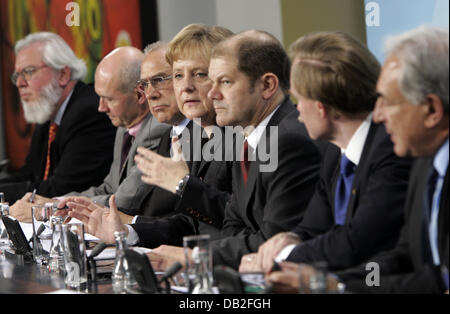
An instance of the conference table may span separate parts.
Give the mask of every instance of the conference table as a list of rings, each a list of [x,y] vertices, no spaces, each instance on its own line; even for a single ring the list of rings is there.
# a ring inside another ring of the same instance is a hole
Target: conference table
[[[16,255],[11,252],[7,251],[0,254],[0,294],[30,294],[53,293],[61,293],[66,294],[79,292],[66,288],[63,275],[48,271],[47,266],[42,266],[30,261],[26,261],[22,256]],[[96,288],[90,286],[88,293],[95,293],[108,294],[113,293],[110,279],[102,278],[100,273],[99,278]],[[103,266],[98,262],[99,268],[104,267],[109,269],[114,261],[105,261]]]

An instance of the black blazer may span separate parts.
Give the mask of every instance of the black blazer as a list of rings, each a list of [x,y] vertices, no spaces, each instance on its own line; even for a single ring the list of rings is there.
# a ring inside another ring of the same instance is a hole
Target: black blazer
[[[292,230],[299,235],[303,242],[292,251],[287,260],[300,263],[326,261],[330,269],[344,269],[358,264],[379,252],[391,248],[396,244],[403,222],[402,208],[405,201],[411,164],[411,159],[397,157],[393,150],[393,144],[383,125],[372,123],[366,139],[359,164],[355,172],[352,188],[352,193],[349,202],[344,225],[335,225],[335,214],[334,203],[336,186],[339,175],[341,152],[337,146],[330,145],[325,155],[321,170],[321,176],[318,186],[301,223]]]
[[[139,222],[143,216],[145,221],[173,215],[175,206],[179,199],[178,196],[166,190],[154,185],[145,184],[141,182],[136,188],[138,194],[146,195],[143,202],[142,206],[124,209],[120,209],[125,213],[134,216],[139,215],[137,222]],[[160,144],[156,152],[163,157],[170,157],[171,141],[171,134],[172,128],[169,128],[164,134],[161,139]],[[190,122],[186,128],[187,129],[191,127],[192,122]]]
[[[173,245],[182,245],[182,240],[183,236],[198,234],[210,234],[212,240],[221,236],[220,230],[222,226],[225,206],[230,197],[231,191],[231,169],[232,163],[218,160],[207,161],[202,159],[201,161],[193,161],[190,165],[190,178],[185,188],[181,199],[177,201],[173,216],[155,220],[148,217],[139,217],[136,224],[131,225],[138,234],[140,241],[138,245],[153,248],[162,244]],[[202,147],[207,143],[203,140]],[[222,149],[219,145],[216,149]]]
[[[377,293],[442,293],[446,291],[439,266],[434,266],[430,255],[431,251],[428,236],[428,229],[424,229],[424,192],[427,187],[428,174],[432,165],[432,160],[427,158],[417,160],[412,171],[405,207],[405,224],[401,232],[400,240],[394,249],[381,253],[377,256],[370,259],[370,262],[375,262],[379,264],[381,273],[380,287],[368,287],[365,283],[365,278],[368,273],[365,269],[365,264],[339,273],[339,277],[346,283],[347,289],[354,292]],[[449,174],[447,170],[441,197],[438,225],[438,248],[442,265],[449,266]]]
[[[47,152],[48,134],[50,122],[36,126],[32,137],[31,144],[24,166],[11,176],[0,181],[0,190],[4,191],[8,201],[12,203],[23,196],[23,194],[36,188],[38,194],[48,197],[63,195],[73,191],[81,192],[92,186],[96,186],[101,183],[108,172],[113,158],[113,148],[116,129],[105,114],[101,113],[97,110],[99,99],[95,92],[93,85],[86,85],[82,82],[78,82],[69,101],[51,147],[51,166],[48,180],[42,181],[45,169]],[[4,184],[9,184],[10,189],[6,188]]]
[[[288,96],[270,120],[268,126],[278,126],[278,137],[274,137],[278,145],[278,161],[276,170],[271,172],[260,172],[260,166],[264,164],[260,155],[257,155],[257,160],[251,163],[247,185],[243,183],[240,162],[235,162],[233,166],[233,194],[225,210],[225,219],[223,227],[221,240],[212,241],[213,262],[216,266],[222,264],[238,268],[242,255],[257,251],[258,246],[277,233],[289,230],[299,223],[302,218],[307,205],[314,192],[314,188],[319,176],[320,154],[315,144],[307,137],[306,130],[302,124],[298,122],[298,113]],[[270,134],[270,127],[261,138],[259,145],[264,141],[268,141],[266,147],[269,148]]]

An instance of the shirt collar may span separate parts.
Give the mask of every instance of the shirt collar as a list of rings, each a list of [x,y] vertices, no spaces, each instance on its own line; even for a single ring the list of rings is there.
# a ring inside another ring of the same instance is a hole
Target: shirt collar
[[[182,122],[177,125],[174,125],[172,128],[171,133],[171,137],[178,136],[182,133],[191,120],[185,118]]]
[[[69,101],[74,91],[74,89],[72,89],[69,94],[64,101],[58,111],[53,122],[59,126],[60,125],[65,111],[67,107]]]
[[[433,165],[440,177],[445,177],[448,166],[449,160],[449,140],[448,138],[438,151],[434,158],[433,163]]]
[[[249,145],[253,150],[253,152],[255,152],[258,144],[266,128],[266,127],[273,116],[280,106],[280,105],[274,109],[271,114],[270,114],[262,121],[260,123],[250,134],[247,138],[247,141]]]
[[[139,123],[132,127],[128,129],[128,133],[135,138],[138,133],[143,123],[144,123],[145,117],[139,122]]]
[[[350,140],[348,145],[346,149],[341,150],[342,154],[345,154],[350,161],[357,166],[359,164],[363,150],[364,146],[370,127],[373,114],[371,112],[359,127]]]

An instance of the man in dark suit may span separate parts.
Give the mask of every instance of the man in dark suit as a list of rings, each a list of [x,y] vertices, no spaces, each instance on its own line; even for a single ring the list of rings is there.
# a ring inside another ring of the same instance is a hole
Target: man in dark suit
[[[35,189],[41,196],[52,197],[74,191],[80,191],[101,183],[111,164],[114,139],[116,129],[112,126],[106,116],[97,111],[98,98],[92,85],[86,85],[80,81],[86,74],[86,67],[82,60],[76,58],[73,52],[60,36],[52,33],[34,33],[16,43],[16,71],[11,77],[18,89],[23,107],[26,121],[37,124],[32,139],[30,149],[24,166],[7,178],[0,180],[0,188],[5,194],[7,201],[13,203],[26,193]],[[15,215],[14,208],[11,208],[11,216]]]
[[[213,82],[213,86],[208,95],[214,102],[218,125],[241,129],[245,141],[236,141],[237,148],[243,147],[243,159],[233,164],[233,193],[230,201],[225,209],[225,216],[222,232],[222,238],[211,243],[214,265],[227,265],[237,269],[242,255],[256,251],[259,245],[278,232],[288,230],[300,221],[312,194],[318,178],[320,155],[314,143],[308,138],[302,125],[297,121],[294,106],[290,101],[287,93],[289,89],[289,59],[278,40],[268,33],[257,31],[249,31],[234,36],[215,47],[210,62],[209,75]]]
[[[376,98],[376,82],[380,68],[379,64],[367,48],[347,34],[336,32],[323,32],[304,36],[291,46],[293,62],[291,78],[293,95],[297,98],[300,118],[305,124],[312,138],[326,140],[337,146],[330,145],[324,155],[319,183],[302,221],[288,233],[278,234],[260,247],[255,262],[250,263],[244,258],[241,265],[241,271],[258,270],[270,271],[275,260],[284,260],[300,263],[327,262],[329,269],[344,269],[358,264],[382,250],[391,248],[395,245],[403,222],[402,209],[406,194],[411,161],[397,157],[393,150],[393,145],[384,127],[371,122]],[[340,78],[339,82],[333,79],[336,75]]]
[[[389,55],[385,62],[377,87],[380,96],[374,115],[375,120],[384,123],[394,142],[394,148],[397,155],[420,157],[415,164],[411,177],[407,200],[405,206],[405,226],[402,231],[400,240],[394,249],[369,260],[378,263],[381,277],[378,285],[368,286],[364,280],[368,272],[360,267],[337,274],[347,285],[348,290],[355,292],[382,293],[439,293],[448,292],[449,242],[449,181],[448,165],[449,155],[449,106],[448,102],[449,60],[449,31],[428,27],[422,27],[391,39],[388,43]]]
[[[113,125],[118,128],[116,134],[113,162],[109,172],[101,185],[92,187],[82,192],[72,192],[66,195],[80,195],[88,197],[93,201],[103,205],[108,205],[109,196],[116,193],[116,200],[119,208],[141,207],[145,195],[135,188],[141,181],[141,174],[136,170],[134,158],[138,146],[142,146],[154,150],[158,148],[163,133],[170,128],[167,124],[160,123],[151,115],[145,95],[137,90],[137,82],[140,78],[140,69],[144,54],[139,49],[132,47],[122,47],[116,49],[102,59],[97,67],[95,85],[96,91],[100,98],[98,110],[108,115]],[[36,204],[44,204],[48,202],[53,202],[55,200],[36,194],[33,204],[28,201],[32,193],[27,193],[21,202],[15,203],[14,208],[16,215],[18,210],[22,210],[22,218],[31,214],[31,205]]]
[[[449,31],[428,27],[422,27],[388,40],[388,55],[377,84],[377,89],[379,96],[374,113],[374,121],[383,122],[394,144],[394,152],[400,157],[411,156],[418,157],[411,173],[404,211],[405,223],[398,242],[392,250],[385,251],[369,259],[359,266],[336,273],[349,292],[362,293],[448,293],[449,204],[448,177],[449,114],[448,97]],[[298,268],[282,264],[283,272],[272,273],[267,279],[276,289],[290,287],[298,292],[298,281],[290,279],[299,277]],[[337,284],[336,277],[329,277],[330,286]]]

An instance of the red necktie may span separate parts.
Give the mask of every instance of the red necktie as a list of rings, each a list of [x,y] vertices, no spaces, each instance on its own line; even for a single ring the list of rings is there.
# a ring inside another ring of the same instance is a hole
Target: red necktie
[[[45,169],[44,176],[43,180],[45,181],[49,178],[48,177],[50,169],[51,159],[51,145],[55,138],[58,125],[54,123],[53,122],[50,126],[49,130],[48,145],[47,157],[46,161],[46,165]]]
[[[248,153],[249,149],[248,142],[249,141],[245,140],[243,146],[243,155],[240,162],[243,178],[245,184],[247,183],[248,175],[248,171],[250,166],[250,162],[248,157]]]

